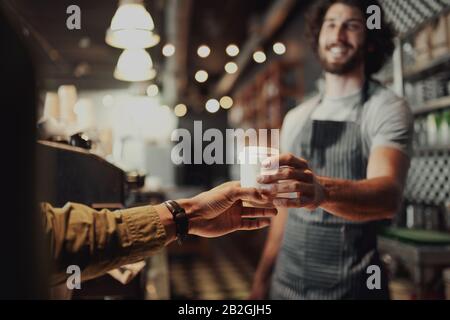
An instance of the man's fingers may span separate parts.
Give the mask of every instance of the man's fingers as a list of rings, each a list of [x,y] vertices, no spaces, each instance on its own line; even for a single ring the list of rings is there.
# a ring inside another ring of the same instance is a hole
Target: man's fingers
[[[240,228],[238,229],[241,230],[255,230],[267,227],[270,225],[271,221],[272,220],[264,218],[260,218],[258,219],[242,219]]]
[[[301,182],[299,181],[292,180],[290,181],[283,181],[272,186],[272,192],[279,194],[280,193],[285,193],[298,192],[302,194],[302,195],[313,196],[314,194],[315,189],[313,184]]]
[[[277,209],[273,208],[248,208],[244,207],[242,211],[241,217],[244,218],[250,218],[273,217],[277,215]]]
[[[285,153],[278,156],[276,156],[269,158],[262,162],[262,166],[265,168],[276,168],[284,166],[290,166],[299,169],[308,169],[308,164],[306,160],[295,156],[289,153]]]

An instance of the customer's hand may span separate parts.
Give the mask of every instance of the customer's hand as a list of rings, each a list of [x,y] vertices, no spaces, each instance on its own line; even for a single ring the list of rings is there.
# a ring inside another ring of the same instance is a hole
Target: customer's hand
[[[204,237],[218,237],[239,230],[253,230],[267,227],[270,223],[270,218],[276,215],[277,211],[273,206],[272,201],[272,196],[269,191],[259,190],[255,188],[241,188],[239,182],[228,182],[209,191],[202,193],[191,199],[179,202],[183,206],[187,205],[189,211],[193,212],[190,221],[189,233]],[[256,208],[247,208],[242,206],[242,201],[250,203]]]
[[[277,207],[289,208],[290,207],[305,208],[309,210],[313,210],[321,206],[325,200],[325,190],[319,181],[318,177],[311,171],[306,160],[296,157],[291,154],[284,154],[270,158],[263,162],[262,166],[266,168],[279,168],[276,172],[272,174],[259,176],[258,182],[265,184],[274,184],[270,190],[273,194],[297,192],[297,197],[293,199],[276,198],[273,202]]]

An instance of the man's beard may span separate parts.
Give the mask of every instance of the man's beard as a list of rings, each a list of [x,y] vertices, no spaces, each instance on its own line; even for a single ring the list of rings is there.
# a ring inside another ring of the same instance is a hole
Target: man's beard
[[[364,46],[360,46],[354,54],[348,58],[346,62],[340,63],[329,63],[324,55],[320,49],[319,50],[318,58],[321,65],[324,70],[329,73],[339,75],[344,75],[353,71],[358,68],[363,61]],[[324,50],[328,50],[328,46],[327,48]]]

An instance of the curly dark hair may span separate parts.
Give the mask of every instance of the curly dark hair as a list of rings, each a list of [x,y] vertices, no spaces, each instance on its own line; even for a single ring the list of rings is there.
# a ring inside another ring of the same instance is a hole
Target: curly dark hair
[[[366,38],[366,46],[365,50],[364,61],[371,62],[365,64],[365,74],[369,77],[381,70],[382,68],[392,55],[395,48],[394,40],[395,34],[394,30],[391,25],[386,22],[383,10],[381,10],[381,29],[367,29]],[[358,8],[366,18],[370,17],[367,13],[367,8],[372,5],[376,5],[382,8],[377,0],[319,0],[309,11],[306,15],[306,37],[316,55],[318,55],[318,41],[324,18],[329,8],[334,4],[339,3]],[[367,44],[371,44],[372,51],[368,50]]]

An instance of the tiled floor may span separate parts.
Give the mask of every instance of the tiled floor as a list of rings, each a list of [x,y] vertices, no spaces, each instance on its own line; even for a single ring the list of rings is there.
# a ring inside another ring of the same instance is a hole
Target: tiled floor
[[[197,299],[201,300],[232,299],[245,299],[249,294],[254,273],[254,268],[246,257],[237,250],[226,249],[216,243],[212,243],[210,252],[207,256],[195,255],[171,256],[169,261],[171,293],[172,299]]]

